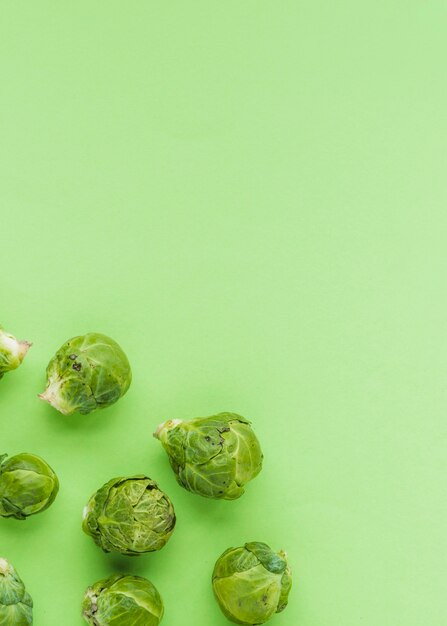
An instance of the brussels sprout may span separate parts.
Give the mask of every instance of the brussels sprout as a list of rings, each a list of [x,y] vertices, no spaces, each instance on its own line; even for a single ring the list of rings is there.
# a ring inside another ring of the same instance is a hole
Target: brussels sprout
[[[223,553],[216,563],[212,578],[213,589],[217,600],[222,611],[229,620],[235,623],[248,626],[262,624],[269,620],[274,614],[282,611],[287,605],[292,582],[290,569],[284,552],[274,553],[267,544],[257,542],[252,542],[238,548],[231,548]]]
[[[84,596],[82,608],[85,620],[92,626],[158,626],[162,620],[164,609],[162,600],[157,590],[152,583],[142,577],[129,575],[113,575],[108,578],[100,581],[88,588]]]
[[[47,367],[47,385],[45,390],[39,397],[48,402],[61,413],[65,415],[70,415],[76,412],[87,414],[97,409],[106,408],[114,403],[127,392],[131,382],[131,370],[127,357],[117,343],[109,337],[99,333],[90,333],[69,340],[60,348]]]
[[[25,341],[18,341],[15,337],[7,333],[0,325],[0,380],[4,374],[19,367],[32,344]]]
[[[26,592],[24,584],[13,566],[5,559],[0,557],[0,626],[28,626],[34,623],[32,614],[33,608],[33,602],[29,594]]]
[[[183,487],[192,492],[208,498],[232,500],[240,497],[244,492],[244,486],[261,471],[263,457],[259,442],[246,419],[234,413],[221,413],[210,417],[193,419],[189,421],[169,420],[160,425],[154,434],[161,442],[167,453],[178,482]]]
[[[7,454],[0,455],[0,517],[11,517],[21,520],[47,509],[53,502],[58,492],[59,486],[58,478],[50,466],[41,458],[35,455],[27,453],[21,453],[6,460]]]
[[[145,553],[159,550],[166,544],[174,529],[176,521],[173,505],[167,495],[159,489],[157,483],[142,474],[131,477],[121,477],[110,480],[92,496],[84,510],[83,531],[94,539],[95,543],[106,552],[117,552],[124,555],[136,556]]]

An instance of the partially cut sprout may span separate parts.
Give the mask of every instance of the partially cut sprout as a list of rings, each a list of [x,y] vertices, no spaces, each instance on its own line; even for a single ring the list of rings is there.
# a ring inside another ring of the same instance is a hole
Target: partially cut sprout
[[[19,341],[12,335],[8,333],[0,326],[0,380],[4,374],[18,368],[23,361],[28,351],[32,344],[27,341]]]

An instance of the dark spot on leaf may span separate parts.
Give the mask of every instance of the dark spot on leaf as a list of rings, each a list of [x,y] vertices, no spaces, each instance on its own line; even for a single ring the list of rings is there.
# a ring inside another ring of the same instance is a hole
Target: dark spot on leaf
[[[79,372],[80,371],[82,367],[81,363],[73,363],[72,367],[73,369],[74,370]]]
[[[206,441],[210,442],[211,441],[211,437],[210,436],[206,436],[205,439]]]

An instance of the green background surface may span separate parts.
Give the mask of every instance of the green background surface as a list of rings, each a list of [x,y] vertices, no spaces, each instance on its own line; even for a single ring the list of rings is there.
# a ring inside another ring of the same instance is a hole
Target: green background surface
[[[187,1],[72,2],[1,0],[0,11],[1,323],[17,336],[35,342],[23,367],[0,382],[0,448],[11,455],[25,450],[42,455],[58,471],[62,491],[49,511],[23,522],[0,520],[0,552],[15,564],[34,599],[36,626],[81,626],[80,602],[85,586],[119,569],[148,576],[159,589],[167,605],[163,626],[223,626],[227,623],[211,596],[210,577],[215,558],[227,547],[256,539],[287,550],[296,577],[288,608],[271,622],[280,626],[444,626],[446,617],[446,349],[446,185],[447,93],[445,76],[447,5],[440,1]],[[215,502],[198,498],[178,488],[161,446],[150,434],[162,419],[202,416],[227,409],[250,418],[265,450],[265,468],[238,502]],[[80,529],[81,511],[90,494],[112,476],[146,472],[173,498],[179,525],[168,545],[160,552],[132,560],[103,554]],[[128,395],[104,413],[66,418],[38,400],[48,359],[67,338],[95,329],[121,342],[133,366],[134,380]]]

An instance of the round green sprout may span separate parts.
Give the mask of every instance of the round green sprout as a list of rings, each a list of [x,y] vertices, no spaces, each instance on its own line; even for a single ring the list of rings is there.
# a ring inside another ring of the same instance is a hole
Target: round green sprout
[[[159,489],[157,483],[142,474],[131,477],[121,477],[112,479],[92,496],[84,510],[83,531],[94,539],[95,543],[106,552],[117,552],[124,555],[134,556],[149,552],[160,550],[168,541],[175,527],[176,519],[173,506],[167,495]]]
[[[0,380],[4,374],[17,368],[20,366],[28,351],[32,344],[26,341],[19,341],[12,335],[8,333],[0,326]]]
[[[0,625],[9,626],[28,626],[33,624],[33,602],[29,594],[26,592],[24,584],[13,566],[5,559],[0,556]]]
[[[189,421],[169,420],[160,425],[154,434],[161,442],[167,453],[178,482],[183,487],[192,492],[208,498],[232,500],[240,497],[244,492],[244,486],[261,471],[263,457],[259,442],[252,429],[248,420],[234,413],[221,413],[210,417],[194,419]]]
[[[0,456],[0,517],[11,517],[19,520],[23,520],[32,515],[42,512],[52,504],[59,490],[59,481],[51,467],[41,458],[35,455],[27,453],[21,453],[8,459],[6,454]]]
[[[217,560],[212,577],[213,591],[222,611],[229,620],[237,624],[249,626],[262,624],[269,620],[275,613],[279,613],[287,606],[289,593],[292,585],[291,572],[284,552],[274,553],[267,544],[257,542],[252,542],[238,548],[230,548]]]
[[[82,607],[83,617],[92,626],[158,626],[162,620],[164,609],[161,597],[154,585],[145,578],[129,575],[113,575],[108,578],[100,581],[88,588],[84,596]]]
[[[105,408],[113,404],[128,391],[131,381],[131,369],[127,358],[120,346],[112,339],[100,333],[90,333],[69,340],[60,348],[47,367],[47,385],[45,391],[38,396],[49,403],[60,412],[65,415],[70,415],[76,412],[87,414],[97,409]]]

